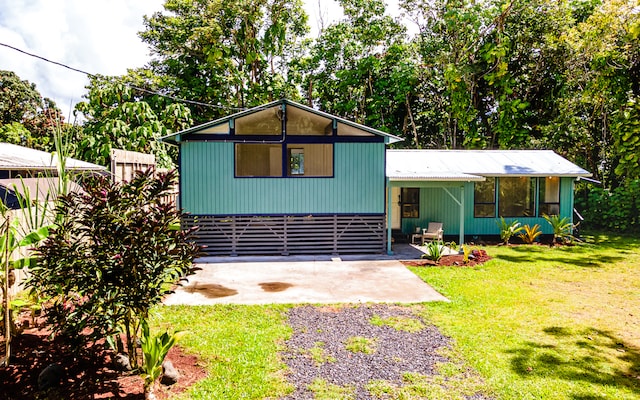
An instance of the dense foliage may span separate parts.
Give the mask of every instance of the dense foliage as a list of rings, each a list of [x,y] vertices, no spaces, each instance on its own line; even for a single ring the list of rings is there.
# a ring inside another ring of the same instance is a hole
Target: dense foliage
[[[158,303],[170,289],[168,285],[194,272],[192,261],[199,251],[198,246],[186,239],[189,232],[179,229],[180,212],[162,198],[175,182],[175,173],[153,175],[153,171],[149,170],[136,176],[131,182],[114,183],[103,177],[89,179],[83,185],[83,193],[72,193],[59,199],[58,211],[63,217],[43,244],[38,248],[39,262],[32,270],[27,286],[47,298],[51,297],[51,304],[47,311],[47,318],[54,331],[74,341],[77,346],[118,333],[126,334],[129,356],[134,362],[135,340],[140,330],[140,321],[147,318],[149,308]]]
[[[29,147],[42,150],[50,150],[54,147],[53,142],[54,131],[63,121],[60,111],[51,99],[43,98],[37,90],[35,85],[19,78],[14,72],[0,70],[0,141]]]

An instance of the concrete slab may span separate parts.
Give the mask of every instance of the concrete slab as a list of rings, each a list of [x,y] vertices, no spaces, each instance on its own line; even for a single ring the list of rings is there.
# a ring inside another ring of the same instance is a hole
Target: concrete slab
[[[189,305],[235,304],[364,303],[368,302],[399,303],[413,303],[448,300],[406,268],[403,264],[396,260],[367,260],[347,261],[337,260],[260,262],[210,263],[197,264],[201,269],[163,302],[168,305],[182,304]]]

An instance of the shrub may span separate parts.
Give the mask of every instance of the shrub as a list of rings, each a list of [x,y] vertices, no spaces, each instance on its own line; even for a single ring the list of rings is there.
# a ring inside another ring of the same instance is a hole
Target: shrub
[[[175,172],[155,176],[152,169],[139,174],[129,183],[113,183],[104,177],[91,178],[83,183],[84,193],[73,193],[61,197],[58,212],[60,217],[50,236],[38,250],[39,262],[32,270],[27,285],[52,298],[52,303],[47,312],[47,318],[55,333],[66,335],[79,350],[87,343],[118,333],[125,333],[130,361],[136,366],[135,345],[140,329],[140,321],[147,318],[149,309],[160,302],[165,294],[170,293],[170,284],[194,272],[192,262],[199,252],[199,247],[187,239],[189,232],[179,229],[181,213],[162,201],[162,196],[168,192],[176,178]]]
[[[592,186],[579,188],[576,198],[576,208],[580,209],[582,214],[585,219],[583,222],[584,227],[592,229],[603,229],[611,231],[634,232],[640,231],[640,179],[631,180],[625,181],[623,185],[611,190]]]
[[[552,215],[550,216],[545,214],[543,217],[551,226],[553,230],[553,242],[554,244],[559,241],[569,241],[573,238],[572,234],[573,224],[569,220],[569,218],[565,217],[561,218],[557,215]]]
[[[515,235],[519,233],[523,229],[518,221],[514,220],[508,223],[506,221],[502,216],[497,222],[498,227],[500,228],[500,235],[501,239],[505,245],[508,245],[511,238]]]
[[[443,243],[439,241],[430,241],[426,246],[426,253],[422,255],[422,257],[436,262],[440,261],[444,254],[444,247],[445,247]]]
[[[524,243],[529,244],[533,244],[536,240],[542,233],[540,230],[540,225],[536,224],[532,227],[527,224],[523,226],[523,232],[519,233],[518,236]]]

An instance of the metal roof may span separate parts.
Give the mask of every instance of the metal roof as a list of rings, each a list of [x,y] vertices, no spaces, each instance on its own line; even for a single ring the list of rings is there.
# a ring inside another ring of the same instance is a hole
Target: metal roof
[[[387,161],[386,174],[392,180],[462,181],[473,181],[482,180],[486,177],[528,176],[535,177],[560,176],[573,177],[587,177],[593,175],[567,160],[561,156],[550,150],[387,150]]]
[[[23,169],[30,170],[57,170],[57,159],[53,154],[46,152],[25,147],[8,143],[0,143],[0,170],[19,170]],[[72,170],[93,170],[98,171],[105,170],[105,167],[71,158],[67,158],[66,163],[66,168]]]
[[[195,133],[206,129],[246,115],[254,113],[273,107],[279,104],[290,105],[311,113],[330,119],[335,119],[336,121],[360,130],[376,135],[384,137],[386,143],[393,143],[405,140],[400,137],[363,125],[323,112],[287,99],[281,99],[270,103],[249,109],[212,121],[174,133],[161,137],[158,140],[173,144],[180,143],[180,136],[191,133]]]

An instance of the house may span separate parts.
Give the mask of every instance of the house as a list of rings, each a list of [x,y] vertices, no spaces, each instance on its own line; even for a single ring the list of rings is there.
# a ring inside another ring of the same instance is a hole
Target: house
[[[431,221],[443,222],[446,235],[458,235],[460,242],[469,236],[498,234],[496,217],[517,217],[523,223],[539,222],[543,213],[573,216],[573,180],[590,174],[550,151],[473,151],[387,150],[386,145],[400,141],[399,137],[340,118],[288,100],[280,100],[166,136],[161,140],[179,147],[180,207],[190,215],[184,220],[185,226],[199,225],[197,240],[209,255],[330,254],[391,252],[391,239],[394,229],[407,235]]]
[[[160,140],[179,146],[180,207],[191,215],[184,222],[187,226],[197,224],[200,228],[196,238],[210,255],[380,253],[385,251],[386,240],[385,203],[385,150],[387,144],[400,141],[398,137],[286,100],[279,100],[167,136]]]

